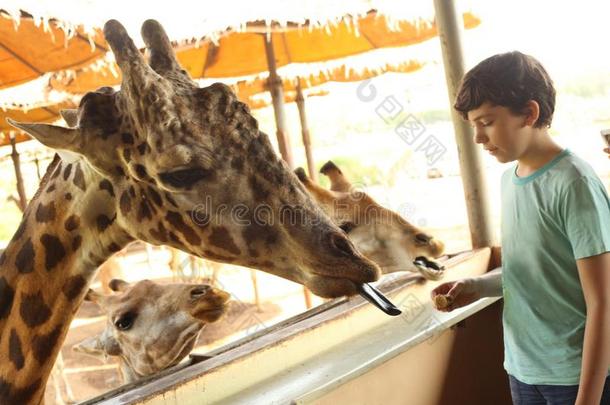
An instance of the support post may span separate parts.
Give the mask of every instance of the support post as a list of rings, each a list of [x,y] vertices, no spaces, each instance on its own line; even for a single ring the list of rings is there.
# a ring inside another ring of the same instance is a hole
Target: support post
[[[434,0],[436,20],[442,51],[444,67],[452,117],[459,157],[461,174],[466,202],[472,244],[472,248],[477,248],[494,245],[494,239],[489,206],[487,185],[482,164],[481,154],[473,141],[473,133],[470,127],[452,107],[455,99],[460,81],[464,73],[464,65],[461,41],[462,23],[462,15],[457,13],[454,0]]]
[[[312,149],[310,135],[307,122],[305,107],[305,101],[300,83],[300,77],[297,77],[297,91],[296,102],[299,113],[302,133],[302,139],[305,151],[309,176],[316,184],[318,181],[318,177],[313,157],[313,151]]]
[[[9,138],[12,150],[11,155],[15,172],[17,189],[19,199],[18,204],[21,211],[24,212],[27,205],[27,199],[24,187],[24,184],[20,164],[20,158],[16,148],[16,141],[15,136],[13,132],[9,133]]]
[[[265,35],[264,37],[267,62],[269,73],[268,84],[272,99],[276,124],[276,133],[281,156],[291,169],[294,168],[294,162],[286,124],[284,108],[284,96],[281,78],[277,75],[277,71],[272,39],[272,34]]]

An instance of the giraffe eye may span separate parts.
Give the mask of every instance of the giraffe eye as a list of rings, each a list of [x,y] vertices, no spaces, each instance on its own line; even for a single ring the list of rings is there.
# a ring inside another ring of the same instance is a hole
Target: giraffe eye
[[[212,172],[209,170],[202,168],[190,168],[188,169],[183,169],[171,172],[161,173],[160,176],[161,181],[171,186],[179,188],[187,188],[192,186],[196,183],[210,176]]]
[[[133,325],[134,322],[136,318],[136,314],[133,312],[128,312],[123,314],[116,320],[114,324],[117,328],[118,329],[122,331],[126,331],[130,329]]]

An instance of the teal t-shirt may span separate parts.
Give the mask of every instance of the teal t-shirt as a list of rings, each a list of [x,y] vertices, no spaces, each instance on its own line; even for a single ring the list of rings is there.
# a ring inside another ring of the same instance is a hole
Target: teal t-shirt
[[[503,317],[505,356],[504,367],[509,374],[527,384],[573,385],[579,383],[586,316],[586,307],[575,260],[610,252],[610,201],[603,185],[589,164],[565,149],[555,158],[530,176],[518,178],[515,166],[503,174],[502,181],[502,270],[504,305]]]

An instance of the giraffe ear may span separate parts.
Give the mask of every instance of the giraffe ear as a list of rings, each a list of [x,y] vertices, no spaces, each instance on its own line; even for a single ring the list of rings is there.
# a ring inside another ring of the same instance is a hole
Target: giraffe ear
[[[60,114],[69,127],[76,127],[78,123],[78,110],[76,109],[62,109],[61,111],[60,109]]]
[[[299,167],[294,170],[294,172],[295,174],[300,181],[305,184],[305,183],[309,181],[309,179],[305,171],[302,167]]]
[[[109,283],[109,288],[113,291],[117,292],[121,292],[126,291],[129,287],[129,283],[123,280],[119,279],[112,279]]]
[[[79,130],[74,128],[66,128],[49,124],[31,123],[23,123],[7,118],[7,122],[14,127],[22,130],[36,139],[46,146],[55,149],[63,149],[78,152],[80,143]]]
[[[74,351],[94,356],[117,356],[121,354],[121,349],[116,339],[112,334],[108,333],[106,328],[101,334],[86,339],[72,347]]]
[[[349,192],[352,186],[351,184],[343,174],[341,170],[331,161],[326,162],[320,170],[320,172],[330,178],[331,185],[331,190],[334,191],[345,192]]]

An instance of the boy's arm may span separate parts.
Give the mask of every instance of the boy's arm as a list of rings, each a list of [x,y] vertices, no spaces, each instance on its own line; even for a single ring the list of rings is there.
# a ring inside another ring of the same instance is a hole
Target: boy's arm
[[[602,254],[577,260],[577,265],[586,305],[587,311],[579,392],[575,405],[596,404],[600,403],[602,393],[610,362],[610,251]]]

